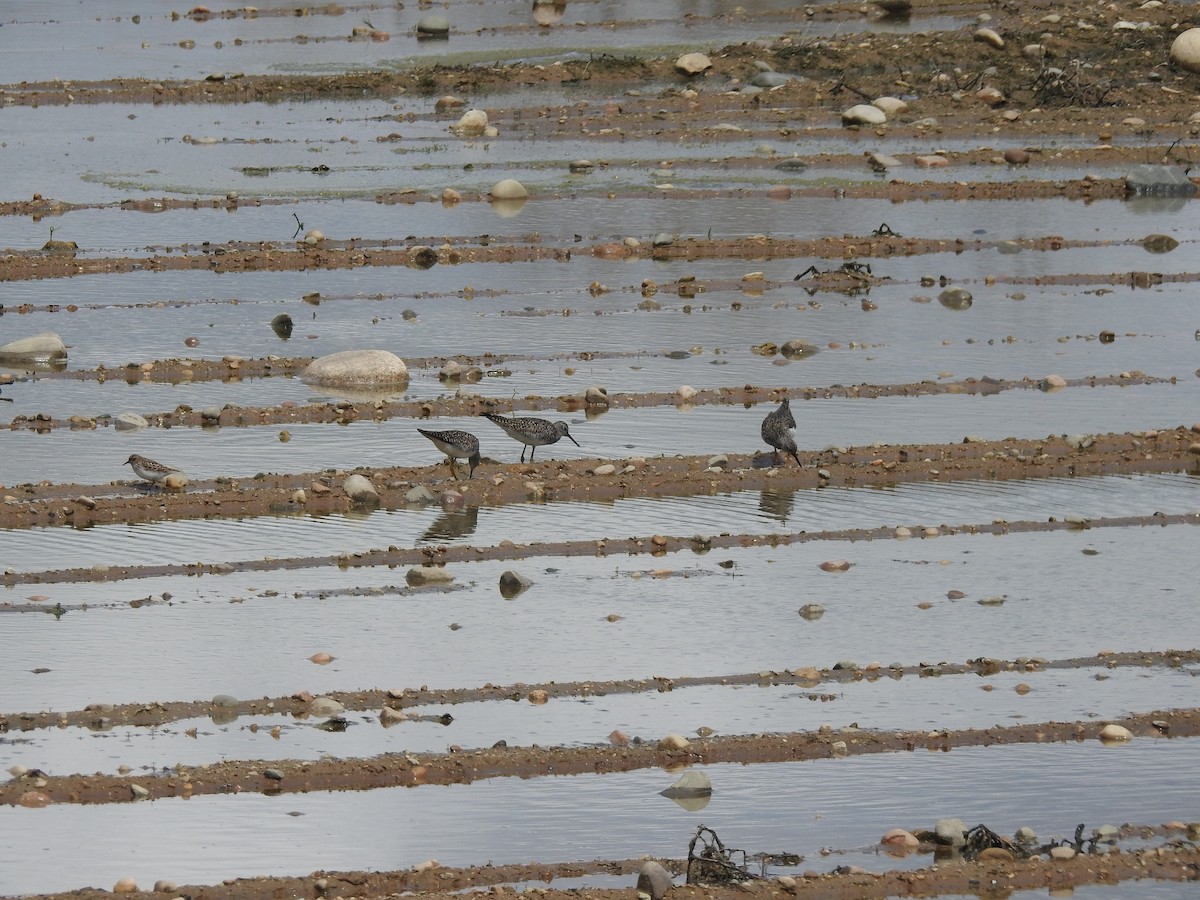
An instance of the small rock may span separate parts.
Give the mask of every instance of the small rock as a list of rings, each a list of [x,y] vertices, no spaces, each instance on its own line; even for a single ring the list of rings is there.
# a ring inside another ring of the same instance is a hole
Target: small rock
[[[987,44],[992,47],[998,49],[1003,49],[1005,45],[1003,38],[995,31],[989,28],[981,28],[974,31],[973,38],[975,41]]]
[[[675,65],[676,70],[682,73],[690,76],[700,74],[712,67],[712,63],[708,56],[702,53],[695,52],[682,55],[676,60]]]
[[[596,467],[592,471],[593,474],[599,476],[605,476],[614,474],[616,470],[615,464],[610,463],[606,463]]]
[[[673,881],[669,872],[659,862],[652,860],[647,860],[640,865],[636,888],[639,894],[646,894],[653,900],[662,900],[666,894],[673,886]]]
[[[1099,734],[1100,740],[1106,742],[1121,742],[1133,740],[1133,735],[1131,731],[1123,726],[1110,723],[1102,728]]]
[[[449,34],[450,26],[449,20],[444,16],[436,14],[428,14],[420,18],[415,26],[418,37],[446,38]]]
[[[594,385],[589,387],[585,390],[584,397],[584,401],[590,405],[597,405],[608,406],[610,403],[607,390],[602,386]]]
[[[379,504],[379,495],[370,480],[364,476],[356,473],[349,476],[345,479],[342,486],[344,491],[355,505],[364,506],[374,506]]]
[[[132,431],[145,429],[149,427],[149,423],[145,418],[138,414],[130,412],[122,412],[113,418],[113,425],[116,430],[121,431]]]
[[[968,827],[961,819],[953,818],[938,819],[935,828],[935,835],[938,843],[954,847],[961,847],[966,843],[965,833]]]
[[[138,891],[137,885],[134,879],[126,877],[117,881],[112,889],[113,893],[134,893]]]
[[[877,126],[886,123],[887,115],[881,108],[868,104],[857,104],[845,110],[841,113],[842,124],[846,126],[859,125]]]
[[[381,710],[379,719],[382,725],[386,728],[405,720],[408,716],[401,710],[388,706],[384,706]]]
[[[263,771],[264,778],[274,781],[282,781],[285,777],[283,772],[276,768],[268,768]]]
[[[340,702],[332,698],[323,696],[321,697],[316,697],[309,703],[308,710],[311,715],[324,717],[337,715],[345,711],[344,705]]]
[[[446,584],[453,580],[453,574],[443,567],[422,565],[411,568],[406,575],[406,580],[409,585]]]
[[[224,708],[230,708],[238,706],[240,701],[232,695],[224,694],[218,694],[213,697],[211,702],[213,706]]]
[[[681,735],[676,733],[672,733],[665,736],[658,741],[657,745],[659,749],[671,750],[684,749],[690,745],[688,740]]]
[[[890,846],[910,848],[911,847],[917,847],[920,843],[916,836],[906,830],[898,828],[894,828],[885,833],[881,839],[881,843]]]

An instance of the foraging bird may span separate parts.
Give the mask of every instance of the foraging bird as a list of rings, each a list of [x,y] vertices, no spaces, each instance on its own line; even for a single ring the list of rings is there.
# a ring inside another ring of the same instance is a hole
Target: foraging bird
[[[478,439],[472,434],[459,430],[433,431],[418,428],[419,433],[426,437],[440,450],[445,454],[453,475],[458,480],[456,459],[467,459],[469,466],[469,478],[473,478],[474,469],[479,465],[481,459]]]
[[[566,422],[554,421],[532,417],[506,417],[489,413],[482,414],[502,429],[507,435],[523,444],[520,461],[524,463],[525,447],[530,447],[530,463],[537,446],[555,444],[564,436],[571,440],[576,446],[580,446],[570,434]]]
[[[764,419],[761,426],[761,434],[763,441],[772,447],[772,462],[778,465],[780,449],[788,453],[800,464],[797,446],[790,430],[796,428],[796,423],[790,409],[789,400],[785,397],[777,409],[768,414]]]
[[[168,476],[175,473],[181,473],[182,470],[166,465],[149,458],[136,454],[131,454],[124,464],[131,466],[134,473],[139,478],[157,485],[163,483]]]

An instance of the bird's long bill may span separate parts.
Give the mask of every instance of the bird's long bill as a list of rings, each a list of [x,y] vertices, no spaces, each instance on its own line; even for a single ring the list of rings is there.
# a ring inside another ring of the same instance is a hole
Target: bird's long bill
[[[581,447],[575,439],[568,433],[565,436],[569,438],[577,447]]]

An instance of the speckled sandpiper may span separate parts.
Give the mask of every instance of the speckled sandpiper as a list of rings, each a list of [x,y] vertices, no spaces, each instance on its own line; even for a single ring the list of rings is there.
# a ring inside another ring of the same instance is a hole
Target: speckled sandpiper
[[[448,464],[455,478],[458,479],[456,459],[466,459],[469,465],[469,478],[473,478],[474,469],[479,465],[481,459],[478,439],[470,433],[460,430],[435,431],[418,428],[419,433],[428,439],[446,455]]]
[[[497,425],[510,437],[523,444],[520,461],[524,462],[525,448],[530,446],[530,462],[532,462],[536,447],[555,443],[565,436],[578,446],[580,446],[570,434],[566,422],[554,421],[532,417],[515,417],[511,418],[484,412],[484,416]]]
[[[785,398],[777,409],[768,414],[764,419],[761,426],[761,437],[772,449],[772,462],[778,465],[779,457],[779,451],[784,451],[790,454],[800,466],[797,445],[790,431],[796,427],[796,423],[790,409],[789,399]]]
[[[167,477],[174,473],[181,473],[180,469],[168,466],[149,458],[136,454],[131,454],[124,464],[131,466],[135,475],[142,480],[156,484],[162,484]]]

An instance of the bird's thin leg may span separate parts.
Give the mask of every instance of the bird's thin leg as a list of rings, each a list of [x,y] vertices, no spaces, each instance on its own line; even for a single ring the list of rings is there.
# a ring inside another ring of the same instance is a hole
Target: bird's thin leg
[[[520,462],[524,464],[525,458],[526,445],[522,444],[522,450],[520,458]]]
[[[447,462],[451,469],[452,474],[455,480],[459,480],[455,459],[452,457],[447,457]]]
[[[536,449],[536,445],[530,445],[530,462],[532,463]]]

